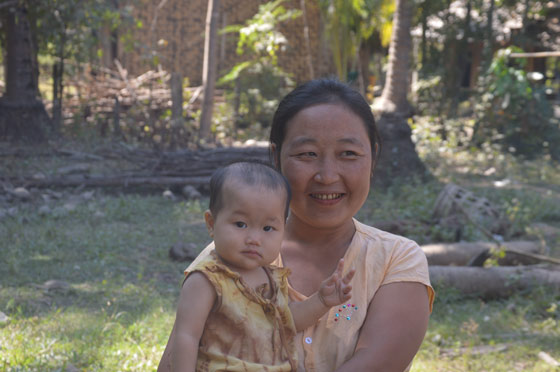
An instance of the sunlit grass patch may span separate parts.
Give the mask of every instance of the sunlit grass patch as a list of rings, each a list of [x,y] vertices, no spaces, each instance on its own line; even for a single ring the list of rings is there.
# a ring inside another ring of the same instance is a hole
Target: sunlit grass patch
[[[430,326],[420,351],[415,360],[412,371],[550,371],[552,367],[538,358],[538,352],[543,351],[556,358],[560,357],[560,312],[550,310],[560,303],[560,292],[538,288],[528,293],[518,294],[506,299],[485,301],[475,298],[462,298],[451,291],[438,287],[438,296],[430,322]]]

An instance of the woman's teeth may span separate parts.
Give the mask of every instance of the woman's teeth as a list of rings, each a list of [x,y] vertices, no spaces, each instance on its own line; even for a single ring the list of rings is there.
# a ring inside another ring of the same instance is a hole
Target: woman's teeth
[[[311,194],[312,197],[317,199],[324,200],[331,200],[340,198],[343,195],[339,193],[332,193],[330,194]]]

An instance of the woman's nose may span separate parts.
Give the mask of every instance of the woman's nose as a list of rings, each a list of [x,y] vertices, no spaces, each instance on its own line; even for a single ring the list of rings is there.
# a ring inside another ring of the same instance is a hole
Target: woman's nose
[[[335,159],[324,158],[319,164],[319,166],[314,176],[314,181],[325,184],[330,184],[335,182],[339,180],[339,174],[337,165]]]

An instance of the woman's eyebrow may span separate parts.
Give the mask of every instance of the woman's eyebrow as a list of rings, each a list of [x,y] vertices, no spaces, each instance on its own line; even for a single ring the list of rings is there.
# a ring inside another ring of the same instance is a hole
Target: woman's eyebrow
[[[364,146],[363,142],[358,139],[354,137],[347,137],[339,139],[338,138],[337,142],[346,144],[350,144],[355,145],[360,147],[364,147]]]
[[[317,142],[317,140],[311,137],[297,137],[290,143],[291,147],[299,146],[309,144],[313,144]]]

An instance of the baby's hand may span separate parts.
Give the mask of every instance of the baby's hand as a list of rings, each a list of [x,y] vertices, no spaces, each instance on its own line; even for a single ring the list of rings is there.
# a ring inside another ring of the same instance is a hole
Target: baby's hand
[[[321,283],[318,293],[319,300],[327,307],[333,307],[348,301],[351,297],[352,286],[349,284],[354,275],[355,271],[354,269],[351,270],[342,278],[342,272],[344,264],[344,259],[341,259],[339,262],[335,271],[331,276]]]

